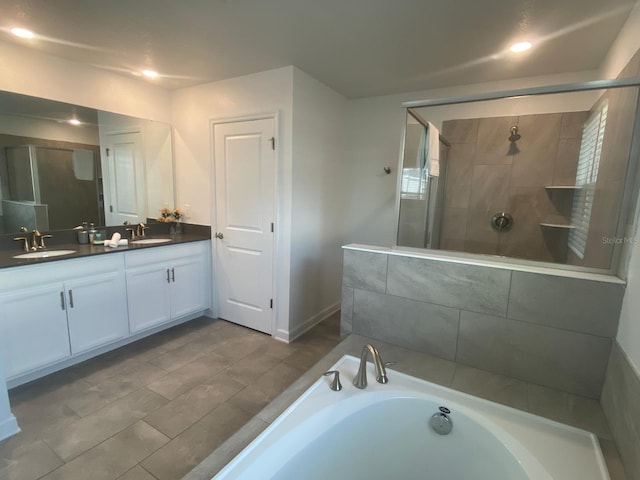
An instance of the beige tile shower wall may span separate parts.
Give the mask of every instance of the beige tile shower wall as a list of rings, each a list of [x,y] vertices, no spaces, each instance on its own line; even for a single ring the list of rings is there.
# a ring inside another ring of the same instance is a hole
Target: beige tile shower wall
[[[445,194],[441,240],[441,249],[478,253],[493,254],[543,261],[565,262],[567,253],[567,231],[540,227],[541,222],[568,222],[573,192],[546,190],[545,186],[574,184],[582,127],[588,112],[572,112],[561,114],[547,114],[445,121],[443,125],[443,135],[451,144]],[[513,229],[498,234],[491,226],[490,221],[494,214],[504,211],[510,213],[514,219]],[[510,130],[514,125],[518,127],[521,138],[513,144],[509,141]]]
[[[625,285],[616,282],[581,279],[430,259],[356,250],[345,248],[344,255],[342,313],[342,332],[364,335],[483,369],[594,398],[600,397],[612,340],[615,335]]]
[[[575,265],[609,269],[615,244],[629,242],[630,238],[616,237],[616,231],[627,171],[630,160],[630,149],[636,114],[636,108],[638,101],[638,88],[629,88],[611,89],[604,94],[599,102],[595,103],[594,110],[599,109],[603,101],[608,101],[608,111],[596,184],[593,208],[590,219],[584,258],[582,259],[569,250],[568,263]],[[640,50],[620,74],[619,78],[640,76]]]

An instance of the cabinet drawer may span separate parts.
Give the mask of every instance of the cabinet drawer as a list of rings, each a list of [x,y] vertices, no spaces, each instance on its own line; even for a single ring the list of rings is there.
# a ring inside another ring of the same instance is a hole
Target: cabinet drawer
[[[134,268],[148,265],[154,263],[168,262],[174,259],[189,256],[201,256],[205,255],[210,246],[209,242],[205,241],[200,241],[181,244],[155,247],[138,251],[125,252],[125,262],[126,268]]]

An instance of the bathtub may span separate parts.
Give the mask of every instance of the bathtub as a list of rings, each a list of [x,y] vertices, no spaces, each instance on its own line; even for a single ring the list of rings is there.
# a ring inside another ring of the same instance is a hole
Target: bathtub
[[[341,372],[343,391],[331,391],[329,377],[321,377],[261,434],[215,476],[215,480],[336,480],[357,479],[378,480],[400,479],[459,480],[467,479],[508,480],[600,480],[609,478],[597,440],[593,434],[434,384],[388,369],[389,383],[383,385],[376,382],[372,363],[368,364],[369,387],[361,391],[351,384],[360,360],[346,354],[331,368]],[[440,411],[440,406],[448,409],[453,428],[448,435],[437,434],[429,425],[430,416]]]

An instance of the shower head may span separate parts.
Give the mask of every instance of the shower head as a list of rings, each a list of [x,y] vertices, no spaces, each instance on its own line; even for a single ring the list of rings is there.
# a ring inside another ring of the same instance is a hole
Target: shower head
[[[509,140],[510,142],[514,142],[520,139],[522,137],[521,136],[518,132],[518,127],[516,126],[512,126],[510,129],[511,135],[509,136]]]

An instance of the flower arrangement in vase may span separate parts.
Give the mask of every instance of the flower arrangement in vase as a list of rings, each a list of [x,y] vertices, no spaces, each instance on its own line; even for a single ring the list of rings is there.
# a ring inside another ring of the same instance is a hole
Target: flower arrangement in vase
[[[170,234],[174,235],[177,234],[182,233],[181,221],[184,217],[184,212],[180,209],[176,208],[174,209],[170,209],[167,207],[163,207],[160,211],[160,216],[156,218],[158,222],[163,223],[170,223]]]

